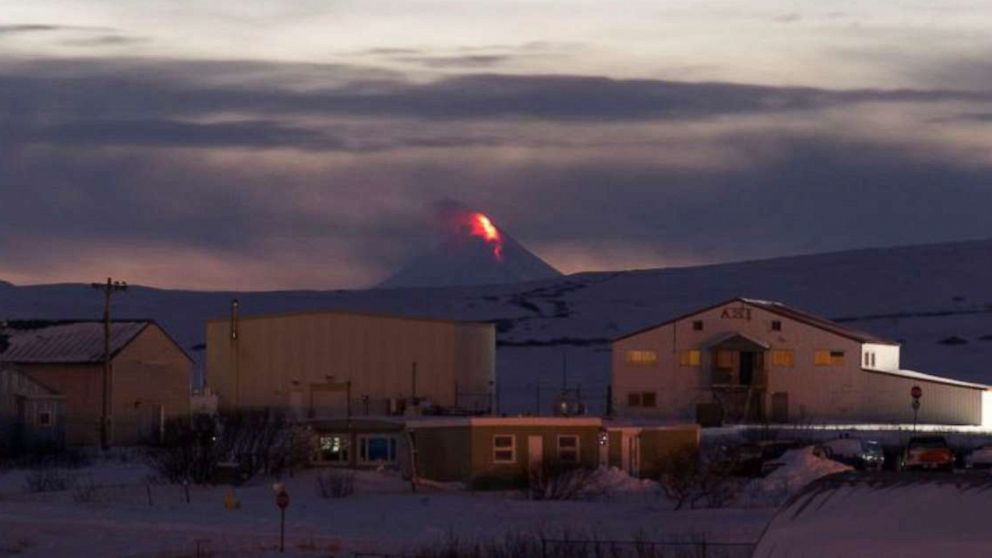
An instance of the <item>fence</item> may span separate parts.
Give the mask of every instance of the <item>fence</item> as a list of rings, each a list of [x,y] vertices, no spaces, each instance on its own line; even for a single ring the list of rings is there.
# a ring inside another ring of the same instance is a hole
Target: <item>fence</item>
[[[506,544],[453,546],[441,541],[435,548],[427,547],[410,554],[358,552],[351,555],[355,558],[522,558],[750,558],[756,548],[756,543],[726,542],[713,542],[705,540],[639,541],[602,540],[594,539],[553,539],[536,537],[528,540],[516,540]]]

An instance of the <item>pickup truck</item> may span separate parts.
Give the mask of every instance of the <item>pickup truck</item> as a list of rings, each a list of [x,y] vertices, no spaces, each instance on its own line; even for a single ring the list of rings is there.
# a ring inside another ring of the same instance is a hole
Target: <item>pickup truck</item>
[[[900,462],[900,470],[929,470],[952,471],[954,464],[954,455],[943,436],[919,436],[910,439],[902,455]]]

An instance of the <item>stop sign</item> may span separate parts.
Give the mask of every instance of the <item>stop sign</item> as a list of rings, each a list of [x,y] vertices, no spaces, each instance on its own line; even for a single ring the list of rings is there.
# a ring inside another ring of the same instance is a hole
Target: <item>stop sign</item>
[[[276,494],[276,504],[280,509],[284,509],[288,507],[289,503],[289,497],[288,493],[284,490],[281,491]]]
[[[919,386],[915,385],[911,388],[911,395],[914,399],[918,399],[921,398],[922,394],[922,390]]]

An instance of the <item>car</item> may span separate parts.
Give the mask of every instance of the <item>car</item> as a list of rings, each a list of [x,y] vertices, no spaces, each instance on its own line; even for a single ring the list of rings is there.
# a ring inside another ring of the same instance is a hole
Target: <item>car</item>
[[[883,449],[879,442],[872,440],[863,440],[858,438],[842,437],[820,443],[814,449],[814,453],[822,457],[829,458],[862,470],[882,470],[885,461]]]
[[[910,438],[900,460],[900,470],[929,470],[952,471],[954,466],[954,455],[943,436],[920,436]]]
[[[977,448],[971,451],[964,459],[965,467],[971,469],[987,469],[992,468],[992,444],[988,444]]]

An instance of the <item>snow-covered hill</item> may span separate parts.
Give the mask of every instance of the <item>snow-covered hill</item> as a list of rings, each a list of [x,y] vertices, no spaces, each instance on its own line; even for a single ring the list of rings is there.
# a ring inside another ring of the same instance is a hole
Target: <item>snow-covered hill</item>
[[[231,299],[238,297],[244,315],[315,309],[346,309],[497,322],[500,346],[497,357],[501,409],[507,412],[548,411],[553,394],[565,383],[580,390],[593,410],[602,409],[609,372],[609,338],[736,295],[776,300],[823,315],[853,323],[858,328],[903,341],[903,366],[970,381],[992,382],[992,240],[920,246],[864,250],[697,267],[620,272],[585,273],[526,283],[491,286],[334,291],[295,291],[246,293],[174,291],[135,286],[114,299],[116,317],[158,320],[201,363],[206,319],[227,316]],[[12,287],[0,290],[0,319],[46,318],[98,318],[102,310],[100,294],[85,284]]]

